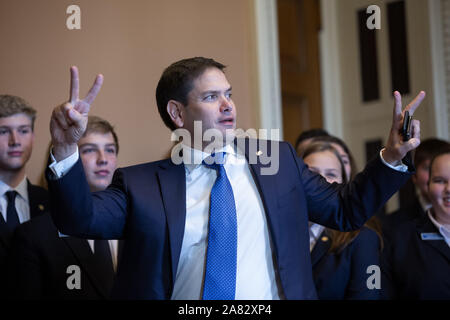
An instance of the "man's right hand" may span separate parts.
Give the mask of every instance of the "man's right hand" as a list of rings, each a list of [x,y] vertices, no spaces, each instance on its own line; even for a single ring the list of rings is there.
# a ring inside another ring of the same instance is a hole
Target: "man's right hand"
[[[60,161],[68,157],[76,151],[78,141],[81,139],[86,129],[90,107],[101,88],[103,81],[103,75],[97,75],[95,82],[84,99],[79,100],[79,77],[77,67],[74,66],[70,68],[71,74],[70,101],[60,105],[53,110],[50,123],[50,131],[53,148],[53,154],[56,160]]]

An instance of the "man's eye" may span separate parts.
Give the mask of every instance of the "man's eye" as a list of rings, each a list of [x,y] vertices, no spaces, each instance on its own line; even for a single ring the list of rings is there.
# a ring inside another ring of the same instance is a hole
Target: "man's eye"
[[[217,96],[215,95],[209,95],[205,97],[204,100],[207,101],[213,101],[215,100]]]
[[[228,93],[227,95],[226,93],[226,98],[229,99],[231,99],[232,95],[232,93]]]
[[[89,149],[83,149],[82,152],[84,154],[94,152],[95,150],[91,148],[87,148]]]
[[[110,148],[106,149],[107,154],[108,153],[112,153],[115,154],[116,152],[116,150],[112,148]]]
[[[19,130],[19,133],[22,134],[26,134],[30,133],[31,130],[29,129],[23,129]]]
[[[8,133],[8,131],[6,130],[0,130],[0,135],[4,135]]]

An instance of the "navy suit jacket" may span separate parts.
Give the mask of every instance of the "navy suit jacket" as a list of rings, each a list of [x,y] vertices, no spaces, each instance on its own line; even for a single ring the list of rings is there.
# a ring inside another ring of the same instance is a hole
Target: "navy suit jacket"
[[[353,241],[349,244],[339,253],[328,253],[332,242],[325,231],[322,232],[311,253],[314,282],[316,287],[319,300],[340,300],[344,299],[371,300],[380,299],[381,294],[379,289],[369,289],[367,286],[367,279],[371,276],[367,272],[367,268],[372,265],[380,266],[380,255],[381,251],[380,240],[376,233],[367,227],[363,227],[360,232]]]
[[[382,260],[382,286],[384,298],[391,299],[450,299],[450,248],[444,240],[422,240],[421,233],[434,233],[441,234],[426,214],[421,218],[403,223],[392,236],[391,241],[384,250]]]
[[[11,264],[15,271],[14,286],[14,297],[24,299],[103,299],[110,297],[112,283],[102,282],[100,276],[103,271],[96,261],[87,240],[59,235],[58,231],[48,213],[20,225],[16,230],[12,241],[11,252]],[[72,265],[79,266],[81,274],[81,288],[69,290],[66,283],[71,273],[67,273],[67,268]],[[119,242],[119,261],[121,243]]]
[[[11,241],[13,234],[8,228],[4,219],[0,216],[0,299],[9,297],[11,293],[11,286],[10,282],[12,274],[14,271],[8,264],[9,260]],[[44,188],[33,185],[27,180],[27,186],[29,199],[30,213],[30,218],[33,219],[48,211],[49,206],[48,203],[48,192]]]
[[[106,190],[91,194],[80,161],[61,178],[57,180],[48,168],[47,175],[53,219],[59,230],[66,234],[89,238],[126,238],[122,256],[113,292],[113,298],[150,299],[170,299],[173,290],[183,238],[186,215],[186,181],[184,165],[176,165],[169,159],[116,170],[112,183]],[[284,295],[288,299],[313,299],[317,297],[313,281],[309,248],[308,220],[333,228],[344,230],[358,229],[409,178],[410,174],[398,172],[384,165],[378,157],[368,164],[363,172],[348,186],[329,184],[321,176],[310,171],[288,143],[279,142],[279,172],[274,175],[261,175],[262,163],[249,164],[255,183],[258,188],[264,207],[273,246],[274,258]],[[269,146],[266,154],[272,154]],[[250,154],[246,151],[247,160]]]

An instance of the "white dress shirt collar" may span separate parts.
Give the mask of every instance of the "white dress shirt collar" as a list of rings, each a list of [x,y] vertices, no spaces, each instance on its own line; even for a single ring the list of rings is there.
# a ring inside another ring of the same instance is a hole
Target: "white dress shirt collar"
[[[427,212],[429,218],[434,225],[435,225],[439,232],[444,238],[447,244],[450,246],[450,226],[448,225],[443,225],[438,222],[434,217],[431,211],[432,211],[432,209],[428,209]]]
[[[13,188],[4,182],[0,180],[0,195],[4,195],[5,193],[9,191],[14,190],[19,194],[21,198],[27,202],[29,201],[28,190],[27,178],[26,175],[16,188]]]
[[[188,173],[190,173],[202,164],[203,161],[211,155],[211,153],[204,152],[204,151],[192,148],[186,145],[181,143],[181,146],[183,154],[183,162]],[[223,148],[216,150],[216,153],[225,152],[223,153],[237,155],[237,151],[233,148],[232,144],[227,144]],[[228,157],[225,157],[225,163],[229,162],[228,161]]]

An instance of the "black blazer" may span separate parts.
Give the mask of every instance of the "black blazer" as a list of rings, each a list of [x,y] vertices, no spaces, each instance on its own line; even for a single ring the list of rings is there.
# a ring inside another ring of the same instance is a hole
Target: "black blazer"
[[[396,211],[391,214],[382,216],[381,221],[383,229],[383,233],[387,241],[390,241],[391,237],[396,233],[399,226],[407,221],[411,221],[417,219],[423,218],[426,214],[421,205],[418,198],[416,196],[414,201],[406,207],[400,208]]]
[[[0,217],[0,298],[5,298],[9,297],[11,293],[9,288],[10,284],[11,274],[13,271],[8,265],[11,244],[11,240],[13,233],[8,228],[4,219]],[[30,209],[30,219],[33,219],[48,211],[49,206],[48,203],[48,192],[44,188],[33,185],[27,180],[27,185]]]
[[[23,224],[16,229],[12,243],[12,252],[11,256],[12,264],[15,270],[14,288],[15,298],[36,299],[104,299],[109,297],[112,283],[105,283],[100,280],[101,269],[94,259],[94,256],[87,240],[64,236],[60,235],[49,214],[45,214]],[[67,270],[70,265],[79,266],[81,273],[81,289],[68,289],[67,280],[74,273]],[[119,241],[119,250],[121,245]]]
[[[417,220],[406,222],[400,226],[396,233],[393,235],[391,243],[388,243],[382,258],[382,286],[384,297],[390,299],[396,298],[407,299],[450,299],[450,248],[444,240],[422,240],[421,233],[440,233],[426,214],[425,216]]]
[[[369,300],[379,299],[381,295],[379,289],[369,289],[367,286],[367,280],[370,276],[367,272],[367,268],[372,265],[380,266],[380,240],[375,231],[363,226],[358,236],[339,253],[330,253],[328,252],[331,245],[331,241],[327,234],[326,230],[322,232],[318,240],[311,253],[312,264],[314,281],[317,289],[318,298],[322,300],[339,300],[346,299]]]

